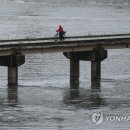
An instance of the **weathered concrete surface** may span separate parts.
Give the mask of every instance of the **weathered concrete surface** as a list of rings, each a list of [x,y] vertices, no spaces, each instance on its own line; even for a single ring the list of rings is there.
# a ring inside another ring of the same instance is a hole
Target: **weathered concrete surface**
[[[11,67],[9,65],[8,70],[8,86],[17,86],[18,84],[18,67],[17,66]]]
[[[126,48],[130,48],[130,33],[128,36],[128,34],[126,35],[110,35],[99,36],[81,37],[76,38],[76,37],[71,38],[61,42],[59,41],[54,41],[52,38],[45,40],[47,38],[35,39],[31,39],[33,40],[27,39],[19,39],[19,41],[17,40],[9,40],[1,41],[0,44],[0,55],[11,55],[15,52],[13,51],[19,51],[23,54],[27,54],[44,53],[53,53],[64,52],[68,52],[87,51],[91,51],[99,47],[101,47],[105,49],[117,49]]]
[[[79,87],[79,60],[74,60],[70,59],[70,88],[73,89],[78,89]]]
[[[0,66],[7,66],[8,68],[8,84],[9,88],[11,86],[17,86],[18,84],[18,66],[19,66],[25,63],[25,55],[10,55],[6,56],[0,56]]]
[[[65,52],[63,53],[65,57],[68,57],[66,58],[70,59],[70,84],[71,88],[76,89],[78,89],[79,85],[79,62],[80,60],[91,61],[91,88],[94,89],[100,89],[101,77],[101,61],[102,61],[107,58],[107,50],[104,50],[103,48],[99,48],[92,51],[78,52]]]

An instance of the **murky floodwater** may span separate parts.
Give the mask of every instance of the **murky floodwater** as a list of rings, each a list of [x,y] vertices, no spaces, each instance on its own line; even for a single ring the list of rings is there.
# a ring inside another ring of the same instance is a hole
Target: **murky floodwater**
[[[81,62],[80,90],[79,91],[69,90],[69,60],[64,57],[62,53],[52,54],[26,55],[26,63],[19,67],[19,84],[18,89],[7,89],[7,67],[0,67],[0,130],[43,130],[88,130],[92,129],[97,130],[119,130],[128,130],[130,126],[130,121],[114,121],[110,120],[108,121],[104,119],[102,123],[98,125],[91,121],[92,112],[101,112],[105,115],[130,115],[130,68],[129,70],[130,62],[130,49],[125,49],[123,50],[109,50],[107,59],[102,62],[102,81],[101,92],[92,92],[90,84],[90,62]],[[0,0],[0,39],[42,37],[53,36],[58,25],[62,24],[67,32],[67,36],[98,34],[130,33],[130,0],[54,0]]]

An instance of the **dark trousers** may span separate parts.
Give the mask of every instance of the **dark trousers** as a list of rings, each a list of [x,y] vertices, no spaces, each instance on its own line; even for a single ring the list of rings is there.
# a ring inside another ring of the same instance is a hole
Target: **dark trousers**
[[[59,36],[60,40],[64,40],[64,32],[59,32]]]

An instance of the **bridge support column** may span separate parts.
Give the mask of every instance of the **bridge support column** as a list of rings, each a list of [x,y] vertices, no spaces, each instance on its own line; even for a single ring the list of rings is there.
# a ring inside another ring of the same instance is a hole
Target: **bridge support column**
[[[18,84],[18,66],[19,66],[25,63],[25,55],[19,55],[21,54],[18,55],[16,54],[14,55],[0,56],[0,65],[3,66],[7,66],[8,68],[8,86],[10,87],[19,85]]]
[[[100,47],[100,48],[98,47],[93,50],[89,51],[75,52],[65,52],[63,53],[65,57],[68,57],[66,58],[70,59],[70,84],[71,88],[76,89],[80,88],[79,87],[79,61],[82,60],[87,61],[91,61],[91,88],[94,89],[98,89],[100,88],[101,76],[101,61],[102,61],[107,58],[107,50],[104,50],[104,49]]]
[[[102,61],[107,58],[107,50],[105,50],[102,48],[98,48],[93,51],[94,55],[94,57],[91,61],[91,88],[94,89],[98,89],[99,91],[101,84],[101,61]]]
[[[17,86],[18,84],[18,67],[16,66],[12,67],[8,66],[8,86]]]
[[[76,60],[70,59],[70,88],[73,89],[78,89],[79,87],[79,60]]]
[[[68,52],[70,53],[66,52],[68,53],[64,52],[63,55],[69,59],[70,59],[70,88],[73,89],[78,89],[79,87],[79,76],[80,78],[79,69],[80,65],[79,64],[79,59],[77,57],[75,52]]]
[[[100,85],[101,77],[101,61],[91,61],[91,88],[94,89],[99,89]]]

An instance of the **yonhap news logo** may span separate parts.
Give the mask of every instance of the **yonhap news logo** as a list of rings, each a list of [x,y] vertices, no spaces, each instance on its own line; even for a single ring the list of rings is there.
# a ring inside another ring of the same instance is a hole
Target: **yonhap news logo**
[[[101,112],[96,112],[92,114],[92,122],[96,124],[97,125],[101,124],[103,121],[108,122],[125,122],[130,121],[130,115],[120,115],[114,114],[106,115]]]
[[[99,113],[93,113],[92,116],[92,122],[93,122],[97,125],[103,122],[103,113],[101,112]]]

